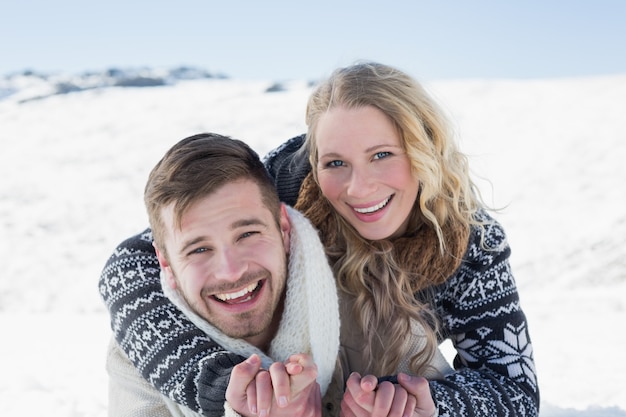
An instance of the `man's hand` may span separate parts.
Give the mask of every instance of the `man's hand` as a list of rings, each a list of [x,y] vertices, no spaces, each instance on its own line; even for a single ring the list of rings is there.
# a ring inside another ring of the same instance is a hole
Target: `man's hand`
[[[435,407],[430,392],[428,382],[425,378],[401,374],[397,375],[399,384],[394,384],[388,381],[378,383],[378,379],[373,374],[362,377],[357,373],[353,373],[349,378],[346,385],[346,389],[341,406],[341,417],[431,417],[434,413]]]
[[[310,356],[305,354],[292,355],[285,363],[276,362],[271,365],[269,370],[261,370],[261,361],[257,355],[253,355],[233,369],[226,393],[226,398],[232,408],[244,416],[273,417],[291,416],[310,417],[321,417],[321,395],[319,385],[316,381],[317,369]]]

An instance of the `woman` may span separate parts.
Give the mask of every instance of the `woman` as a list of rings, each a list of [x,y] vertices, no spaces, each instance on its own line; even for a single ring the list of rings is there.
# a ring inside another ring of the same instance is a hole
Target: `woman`
[[[397,69],[374,63],[364,63],[337,70],[311,94],[307,109],[308,134],[302,149],[308,153],[312,171],[306,175],[301,169],[302,151],[295,151],[304,140],[300,136],[268,156],[266,163],[285,199],[293,197],[293,178],[305,177],[295,204],[319,230],[345,302],[340,305],[352,306],[342,313],[342,347],[349,349],[364,349],[363,363],[350,363],[351,370],[378,375],[396,374],[399,369],[420,375],[443,338],[451,338],[456,349],[455,372],[429,384],[440,415],[534,415],[538,413],[539,396],[528,330],[508,261],[510,251],[501,226],[487,214],[469,177],[467,159],[458,149],[441,111],[418,83]],[[427,330],[425,347],[411,354],[410,323],[417,323]],[[349,333],[344,331],[348,320],[357,323],[359,329]]]
[[[537,416],[539,397],[528,330],[508,261],[510,252],[503,229],[486,212],[469,177],[466,157],[458,150],[442,113],[417,82],[396,69],[375,63],[363,63],[338,70],[312,93],[307,108],[308,135],[292,139],[266,157],[266,164],[275,181],[282,200],[304,212],[320,231],[343,298],[341,342],[349,357],[350,370],[359,372],[348,379],[348,390],[341,407],[345,415],[366,416],[377,398],[371,375],[428,374],[439,343],[449,337],[456,348],[455,371],[430,380],[430,391],[440,416]],[[194,366],[202,352],[217,349],[209,340],[177,364],[168,359],[171,369],[189,370],[165,375],[152,354],[127,347],[126,352],[148,380],[160,390],[198,410],[206,411],[200,392],[213,382],[205,365]],[[140,330],[115,318],[113,325],[118,341],[126,339],[126,347]],[[125,304],[133,298],[114,297],[102,293],[113,317],[122,317]],[[115,262],[109,261],[101,279],[102,286],[108,281]],[[142,262],[151,262],[150,253],[141,253]],[[153,377],[153,369],[159,369],[159,377]]]

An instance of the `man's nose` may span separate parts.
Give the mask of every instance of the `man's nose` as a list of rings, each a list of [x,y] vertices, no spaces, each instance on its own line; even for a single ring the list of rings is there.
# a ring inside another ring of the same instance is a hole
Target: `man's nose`
[[[242,276],[246,269],[246,264],[242,258],[242,256],[235,250],[231,248],[225,248],[217,252],[219,253],[215,258],[214,269],[213,274],[216,279],[224,281],[237,281]]]

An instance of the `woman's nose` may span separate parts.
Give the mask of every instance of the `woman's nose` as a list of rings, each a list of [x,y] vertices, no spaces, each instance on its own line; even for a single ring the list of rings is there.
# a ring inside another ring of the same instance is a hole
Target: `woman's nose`
[[[369,195],[373,189],[373,182],[370,173],[365,169],[360,168],[358,169],[353,169],[350,177],[349,182],[347,189],[347,194],[352,197],[358,198],[365,197]]]

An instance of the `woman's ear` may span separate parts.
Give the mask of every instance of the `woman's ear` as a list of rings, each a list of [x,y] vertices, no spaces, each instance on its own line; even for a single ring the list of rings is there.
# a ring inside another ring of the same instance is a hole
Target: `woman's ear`
[[[153,247],[154,247],[159,264],[166,277],[166,281],[172,289],[176,289],[176,281],[171,267],[164,252],[161,251],[157,245],[153,241]]]

